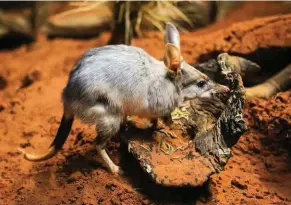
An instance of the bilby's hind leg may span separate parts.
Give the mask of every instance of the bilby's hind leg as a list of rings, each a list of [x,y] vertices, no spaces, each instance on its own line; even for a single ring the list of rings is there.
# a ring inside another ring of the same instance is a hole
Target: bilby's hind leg
[[[109,114],[107,115],[101,116],[96,123],[96,130],[98,134],[95,140],[96,145],[96,149],[98,153],[101,157],[106,166],[111,172],[115,174],[119,174],[122,173],[120,167],[114,164],[114,163],[110,158],[105,150],[107,143],[112,137],[117,135],[119,131],[120,127],[121,117],[117,114]]]

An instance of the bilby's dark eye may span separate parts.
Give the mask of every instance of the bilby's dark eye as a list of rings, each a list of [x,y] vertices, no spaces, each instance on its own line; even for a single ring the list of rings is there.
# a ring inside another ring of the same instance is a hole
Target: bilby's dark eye
[[[202,88],[206,85],[206,81],[204,80],[200,80],[197,84],[198,87]]]

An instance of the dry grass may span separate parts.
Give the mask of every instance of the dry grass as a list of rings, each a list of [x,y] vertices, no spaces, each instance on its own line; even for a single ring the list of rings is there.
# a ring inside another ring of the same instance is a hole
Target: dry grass
[[[157,1],[146,2],[142,1],[129,1],[125,2],[121,2],[120,5],[119,14],[118,12],[119,17],[117,18],[119,22],[124,21],[127,28],[125,29],[127,33],[128,32],[134,30],[138,36],[143,36],[142,30],[152,28],[158,29],[160,31],[164,31],[165,24],[168,22],[172,22],[179,30],[183,31],[188,30],[184,27],[191,28],[195,27],[194,23],[198,13],[199,8],[199,4],[194,2],[189,2],[188,6],[177,7],[178,3],[179,2]],[[57,15],[62,16],[75,13],[82,11],[86,11],[100,7],[105,6],[109,6],[113,11],[118,2],[106,2],[102,1],[92,2],[86,0],[82,2],[70,2],[69,5],[73,8]]]

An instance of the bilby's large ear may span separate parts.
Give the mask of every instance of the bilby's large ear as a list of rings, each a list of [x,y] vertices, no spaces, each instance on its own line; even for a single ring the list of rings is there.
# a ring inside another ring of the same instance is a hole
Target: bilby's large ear
[[[179,33],[175,26],[173,24],[169,23],[167,23],[166,26],[164,38],[165,44],[169,44],[168,43],[175,45],[180,51],[180,38]]]
[[[177,72],[180,67],[181,62],[181,58],[180,51],[175,45],[169,43],[167,44],[166,45],[164,55],[164,63],[170,71],[174,72],[174,74],[177,74]]]

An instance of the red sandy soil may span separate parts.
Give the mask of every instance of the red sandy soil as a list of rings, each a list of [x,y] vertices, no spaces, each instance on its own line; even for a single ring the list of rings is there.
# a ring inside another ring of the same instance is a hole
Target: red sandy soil
[[[29,151],[40,153],[48,147],[54,137],[62,116],[61,92],[66,83],[69,72],[80,56],[90,47],[105,45],[109,38],[109,34],[104,34],[97,38],[86,40],[54,39],[49,41],[40,35],[38,41],[30,45],[24,45],[17,49],[9,51],[0,51],[0,197],[0,204],[8,205],[71,204],[179,204],[183,202],[193,204],[291,204],[291,167],[288,155],[291,119],[290,114],[291,92],[284,92],[270,99],[254,99],[247,103],[244,114],[250,128],[248,132],[244,134],[232,150],[233,155],[222,172],[211,176],[209,183],[203,187],[199,188],[171,189],[155,186],[141,171],[138,165],[117,139],[113,139],[108,148],[109,152],[116,162],[120,164],[127,173],[125,177],[115,177],[104,169],[98,161],[92,142],[95,135],[94,126],[89,127],[76,120],[71,133],[61,153],[46,162],[34,163],[25,161],[17,150],[20,146]],[[200,56],[208,53],[226,51],[247,54],[252,52],[261,47],[267,48],[272,46],[289,47],[291,43],[290,15],[286,15],[240,23],[214,33],[209,33],[201,35],[197,32],[182,35],[182,49],[187,59],[194,63],[200,60]],[[156,33],[145,39],[135,40],[133,44],[144,48],[155,57],[160,58],[163,52],[161,34]],[[242,35],[238,40],[229,40],[229,34]],[[247,31],[239,34],[232,31]]]

